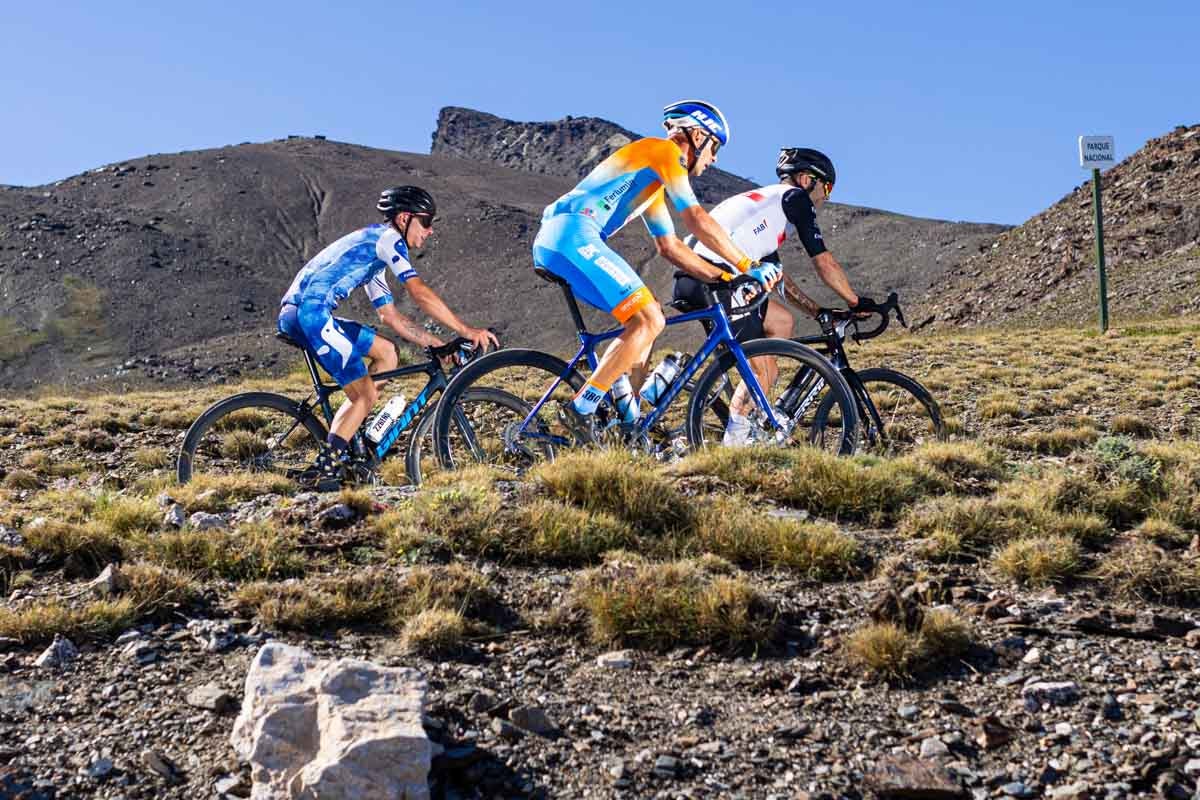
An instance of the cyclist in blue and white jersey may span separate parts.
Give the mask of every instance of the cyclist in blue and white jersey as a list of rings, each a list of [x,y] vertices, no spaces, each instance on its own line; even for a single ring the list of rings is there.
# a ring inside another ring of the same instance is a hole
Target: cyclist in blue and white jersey
[[[394,344],[364,324],[333,316],[334,309],[356,288],[363,286],[382,322],[404,339],[422,346],[438,346],[444,343],[396,308],[386,277],[388,271],[403,284],[419,308],[429,316],[480,347],[497,346],[496,336],[486,329],[473,327],[463,322],[417,274],[409,261],[409,248],[420,249],[431,234],[437,209],[432,195],[418,186],[401,186],[382,191],[376,207],[388,221],[348,233],[323,249],[298,273],[281,302],[278,327],[281,332],[308,346],[324,369],[344,390],[348,400],[337,410],[328,437],[308,476],[323,489],[334,489],[341,481],[347,444],[378,400],[378,389],[370,374],[397,368],[398,356]],[[363,359],[371,360],[369,370]]]

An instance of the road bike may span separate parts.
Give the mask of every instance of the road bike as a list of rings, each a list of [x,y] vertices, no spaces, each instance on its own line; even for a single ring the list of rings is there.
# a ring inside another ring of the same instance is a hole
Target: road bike
[[[853,393],[858,414],[860,446],[870,452],[894,454],[930,440],[944,441],[948,436],[940,407],[930,392],[915,379],[894,369],[879,366],[856,371],[850,366],[845,346],[847,336],[857,342],[873,339],[886,331],[893,313],[903,328],[907,326],[895,292],[864,317],[847,309],[824,308],[819,311],[817,318],[822,334],[795,338],[791,340],[812,347],[827,357],[837,368]],[[825,436],[824,427],[831,424],[838,411],[830,401],[823,399],[817,407],[814,423],[818,436]],[[796,385],[784,391],[785,397],[812,390],[812,384],[805,381],[805,375],[795,376]],[[879,321],[873,328],[862,330],[872,315],[879,315]]]
[[[243,471],[270,472],[292,478],[298,477],[313,463],[335,415],[331,397],[342,389],[335,383],[323,380],[314,354],[302,343],[278,331],[275,338],[301,350],[313,390],[302,402],[274,392],[245,392],[220,400],[201,413],[186,432],[177,460],[177,479],[184,484],[196,476]],[[376,443],[365,436],[366,422],[349,441],[348,473],[353,482],[372,484],[380,481],[383,462],[403,451],[405,455],[405,471],[411,483],[418,486],[431,469],[436,469],[431,436],[437,397],[447,388],[451,376],[467,359],[469,340],[459,338],[442,346],[425,348],[426,361],[372,375],[377,384],[423,375],[427,378],[422,388],[410,399],[391,426]],[[498,389],[482,389],[471,392],[468,399],[476,409],[489,406],[519,411],[523,408],[517,399]],[[471,448],[477,437],[461,414],[451,414],[451,422],[464,446]],[[412,431],[406,448],[399,448],[400,437],[407,429]],[[445,362],[455,363],[448,375]]]
[[[829,361],[803,344],[782,339],[759,339],[740,344],[730,329],[729,319],[719,302],[711,302],[707,307],[667,317],[667,326],[702,321],[709,335],[694,356],[683,357],[677,373],[658,398],[635,423],[622,422],[610,392],[595,413],[604,441],[662,457],[722,442],[731,407],[741,403],[751,424],[749,443],[783,446],[819,444],[835,453],[852,453],[856,442],[857,411],[847,383]],[[570,360],[530,349],[500,350],[477,359],[458,373],[448,387],[435,415],[433,430],[438,461],[449,470],[478,460],[516,472],[574,445],[574,437],[557,416],[558,405],[569,401],[585,384],[582,368],[596,369],[596,346],[622,334],[622,327],[598,333],[589,332],[567,281],[539,267],[536,274],[562,288],[581,346]],[[464,415],[471,430],[486,411],[471,402],[469,392],[505,391],[522,403],[521,411],[490,420],[493,433],[486,442],[466,440],[454,421]],[[812,385],[822,384],[808,404],[785,413],[779,403],[781,387],[793,385],[801,372]],[[779,380],[762,387],[751,368],[750,359],[773,357],[779,366]],[[758,282],[743,274],[730,281],[705,285],[708,299]],[[819,432],[814,428],[816,400],[830,404]],[[686,410],[681,416],[671,408],[674,400],[686,389],[691,391]],[[743,308],[752,314],[769,294],[761,292]]]

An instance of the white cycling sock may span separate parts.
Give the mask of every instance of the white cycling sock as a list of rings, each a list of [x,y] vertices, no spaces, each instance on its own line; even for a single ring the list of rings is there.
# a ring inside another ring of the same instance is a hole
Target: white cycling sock
[[[726,446],[739,446],[747,444],[751,428],[751,423],[748,417],[731,413],[722,439],[722,444]]]

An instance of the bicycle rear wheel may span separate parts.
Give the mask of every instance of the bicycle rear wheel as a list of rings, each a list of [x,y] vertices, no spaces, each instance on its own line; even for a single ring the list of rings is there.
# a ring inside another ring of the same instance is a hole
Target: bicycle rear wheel
[[[928,390],[916,380],[898,371],[887,368],[870,368],[855,373],[857,380],[850,379],[859,403],[860,447],[881,455],[892,455],[905,452],[928,441],[945,441],[948,437],[939,405]],[[823,402],[816,412],[816,425],[823,426],[828,418],[837,414],[831,405]],[[859,389],[855,382],[861,385],[863,394],[859,394]],[[863,395],[870,401],[869,407]]]
[[[455,469],[475,463],[485,463],[518,474],[539,461],[552,459],[559,448],[569,446],[570,434],[557,419],[558,403],[570,400],[583,385],[585,378],[559,358],[534,350],[508,349],[485,355],[462,369],[450,383],[437,406],[433,432],[438,460],[443,469]],[[468,393],[486,391],[489,402],[471,402]],[[527,420],[536,406],[538,412]],[[494,414],[500,406],[506,411]],[[496,399],[504,395],[503,403]]]
[[[186,432],[177,461],[177,477],[180,483],[186,483],[197,475],[213,475],[240,472],[273,472],[285,477],[311,465],[326,436],[326,427],[307,407],[284,396],[261,392],[251,392],[233,396],[217,402],[201,414]]]
[[[852,454],[857,440],[857,411],[849,388],[838,371],[829,361],[812,349],[798,343],[782,339],[758,339],[743,344],[742,349],[749,359],[769,359],[777,373],[777,379],[761,387],[777,418],[787,423],[785,429],[773,429],[763,409],[757,408],[745,387],[734,356],[728,351],[705,370],[696,383],[688,409],[688,437],[692,448],[727,443],[770,444],[780,446],[815,446],[836,454]],[[750,433],[745,442],[725,435],[731,410],[740,406],[751,423]],[[840,413],[826,415],[821,435],[816,435],[814,424],[815,411],[826,402]]]

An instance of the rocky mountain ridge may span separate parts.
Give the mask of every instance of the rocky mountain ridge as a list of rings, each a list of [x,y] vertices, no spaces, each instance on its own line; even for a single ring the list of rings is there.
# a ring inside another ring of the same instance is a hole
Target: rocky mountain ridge
[[[408,154],[304,137],[173,154],[159,154],[108,165],[42,187],[0,187],[0,386],[12,388],[51,383],[221,380],[249,372],[281,368],[295,356],[273,340],[273,318],[279,297],[303,262],[336,237],[377,219],[372,200],[382,185],[412,182],[426,186],[438,197],[442,225],[415,262],[419,271],[465,320],[497,327],[509,344],[558,349],[574,337],[556,288],[537,279],[530,268],[530,247],[544,206],[569,189],[578,173],[627,132],[603,121],[577,119],[555,124],[539,140],[518,124],[463,109],[442,113],[433,155]],[[938,282],[944,272],[992,241],[1002,227],[919,219],[832,203],[822,213],[823,230],[857,286],[881,295],[893,289],[910,298]],[[655,257],[652,241],[635,225],[616,236],[614,246],[639,270],[658,297],[669,298],[672,270]],[[788,242],[781,253],[799,281],[823,302],[831,302],[796,244]],[[750,185],[742,179],[716,172],[702,188],[705,198],[717,199]],[[355,297],[339,310],[371,322],[371,309]],[[505,148],[524,129],[527,145]],[[401,292],[401,308],[418,313]],[[680,347],[696,336],[678,332]],[[530,161],[540,148],[550,155]]]

